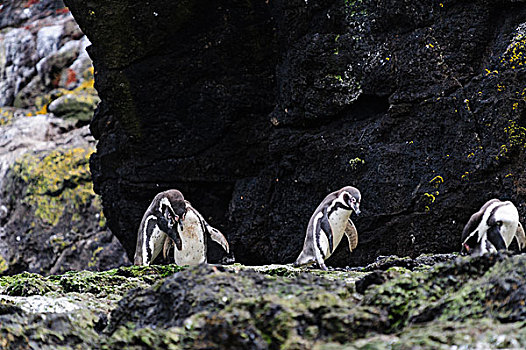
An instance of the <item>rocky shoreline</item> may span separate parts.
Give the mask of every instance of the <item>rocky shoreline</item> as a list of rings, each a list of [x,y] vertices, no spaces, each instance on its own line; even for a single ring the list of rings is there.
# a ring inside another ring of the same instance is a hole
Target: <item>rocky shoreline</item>
[[[392,257],[385,257],[364,268],[340,269],[329,271],[296,269],[289,265],[247,266],[236,264],[227,266],[207,265],[188,268],[171,265],[143,267],[124,267],[101,272],[80,271],[45,277],[28,273],[0,278],[0,346],[11,349],[31,347],[42,349],[60,348],[67,349],[167,348],[172,349],[380,349],[525,348],[526,342],[524,301],[526,296],[526,255],[499,254],[473,258],[453,254],[423,256],[416,259]]]

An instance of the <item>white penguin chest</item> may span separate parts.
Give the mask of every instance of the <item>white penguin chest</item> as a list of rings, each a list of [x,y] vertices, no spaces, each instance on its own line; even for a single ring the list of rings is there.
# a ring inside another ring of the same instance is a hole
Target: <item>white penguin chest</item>
[[[197,265],[206,262],[206,252],[204,232],[201,221],[198,216],[191,211],[188,211],[185,217],[183,230],[180,234],[182,243],[182,249],[178,250],[176,246],[174,249],[174,260],[177,265]]]
[[[499,230],[507,248],[511,243],[516,233],[518,227],[519,219],[519,215],[517,210],[514,205],[504,205],[497,210],[495,214],[495,220],[502,222]]]
[[[328,258],[334,251],[340,242],[344,234],[351,212],[351,211],[339,208],[329,214],[328,220],[331,228],[332,234],[332,243],[333,241],[332,252],[329,244],[329,237],[327,237],[321,241],[322,245],[322,250],[324,248],[325,258]]]

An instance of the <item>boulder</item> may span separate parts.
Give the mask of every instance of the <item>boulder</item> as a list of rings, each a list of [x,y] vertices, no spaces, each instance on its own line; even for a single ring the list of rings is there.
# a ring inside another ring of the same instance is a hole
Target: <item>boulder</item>
[[[34,117],[20,116],[12,119],[10,123],[0,127],[0,204],[2,208],[0,223],[0,273],[9,274],[26,271],[50,274],[82,269],[95,270],[129,264],[120,244],[106,228],[99,197],[94,194],[88,164],[89,155],[94,151],[94,140],[90,135],[87,126],[82,128],[74,128],[74,123],[48,115],[42,115]]]
[[[65,119],[71,119],[83,122],[86,124],[91,121],[95,108],[99,101],[100,101],[96,94],[84,93],[79,93],[77,94],[66,94],[54,100],[49,104],[48,109],[49,111],[58,117]]]

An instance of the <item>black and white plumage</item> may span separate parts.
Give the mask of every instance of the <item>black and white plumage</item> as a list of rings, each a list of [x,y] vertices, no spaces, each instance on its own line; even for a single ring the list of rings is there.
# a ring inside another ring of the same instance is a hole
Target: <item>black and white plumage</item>
[[[311,264],[316,262],[322,270],[327,270],[324,261],[332,255],[345,233],[349,242],[349,248],[351,252],[356,248],[358,241],[358,236],[357,231],[353,223],[350,219],[350,215],[354,211],[357,215],[361,212],[359,208],[361,199],[361,195],[358,189],[350,186],[347,186],[339,190],[328,194],[316,209],[310,219],[307,229],[303,249],[299,256],[295,261],[294,266],[299,266]]]
[[[139,229],[134,264],[139,265],[150,265],[163,249],[165,257],[172,245],[174,246],[174,257],[176,265],[195,265],[207,262],[207,240],[208,236],[221,245],[225,251],[229,254],[229,246],[227,241],[220,231],[210,226],[202,216],[188,201],[184,200],[182,193],[176,190],[170,190],[160,193],[154,198],[144,215]]]
[[[462,235],[462,244],[461,253],[478,256],[488,252],[493,252],[503,249],[507,249],[515,238],[521,251],[526,245],[526,237],[522,225],[519,221],[519,217],[518,210],[512,202],[508,201],[501,201],[498,199],[492,199],[485,203],[477,212],[473,214],[464,228]]]
[[[134,259],[134,264],[139,265],[148,265],[152,263],[161,251],[165,242],[169,237],[174,241],[176,246],[181,247],[182,243],[178,232],[174,226],[182,226],[182,219],[186,212],[186,204],[182,193],[176,190],[167,190],[156,195],[143,216],[138,232],[136,249]]]
[[[177,265],[197,265],[207,262],[207,241],[208,237],[220,245],[229,254],[229,245],[223,234],[215,228],[209,225],[199,212],[187,201],[185,201],[186,207],[186,213],[183,219],[183,226],[177,226],[176,229],[181,239],[181,247],[174,247],[174,260]]]

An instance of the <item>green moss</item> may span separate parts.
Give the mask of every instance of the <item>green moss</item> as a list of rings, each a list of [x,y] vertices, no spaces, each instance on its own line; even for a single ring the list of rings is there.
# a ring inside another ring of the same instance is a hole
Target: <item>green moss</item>
[[[56,294],[77,293],[90,293],[100,297],[120,298],[128,290],[139,287],[146,287],[161,279],[184,269],[185,268],[175,265],[155,265],[151,266],[137,266],[123,267],[106,271],[99,272],[83,271],[70,271],[63,274],[44,277],[40,275],[26,272],[17,275],[0,277],[0,294],[5,294],[15,296],[46,295],[52,292]]]
[[[41,275],[25,272],[18,275],[5,277],[0,277],[0,294],[4,294],[12,296],[21,296],[42,295],[58,289],[56,285],[45,280]]]
[[[472,349],[518,349],[526,347],[526,333],[520,329],[525,325],[520,323],[512,324],[502,324],[491,319],[483,319],[464,322],[434,322],[424,325],[411,326],[398,333],[390,335],[372,335],[344,345],[335,343],[319,344],[313,348],[319,350],[328,350],[387,349],[391,350],[414,349],[439,349],[448,350],[453,348]]]
[[[236,263],[231,265],[224,266],[225,269],[237,272],[240,271],[255,271],[264,275],[278,277],[295,278],[307,273],[316,276],[323,277],[329,280],[337,280],[344,281],[347,283],[352,283],[366,275],[366,272],[360,271],[356,271],[334,270],[326,271],[309,267],[302,267],[296,268],[291,265],[293,264],[285,265],[275,264],[259,266],[247,266]]]
[[[363,305],[369,305],[387,311],[390,322],[390,331],[400,330],[409,324],[428,321],[432,319],[444,321],[462,321],[486,317],[491,317],[502,320],[507,319],[513,320],[521,316],[516,306],[521,303],[512,298],[515,289],[522,285],[526,285],[526,263],[519,257],[513,257],[505,259],[499,255],[488,255],[483,257],[473,258],[464,258],[444,264],[440,264],[430,271],[407,272],[381,285],[367,290]]]

